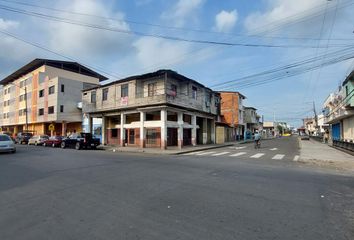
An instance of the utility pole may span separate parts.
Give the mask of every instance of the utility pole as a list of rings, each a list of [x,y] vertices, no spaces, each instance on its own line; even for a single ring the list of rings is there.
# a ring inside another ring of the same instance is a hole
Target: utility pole
[[[315,101],[313,101],[313,108],[315,119],[315,130],[318,135],[318,118],[315,106]]]

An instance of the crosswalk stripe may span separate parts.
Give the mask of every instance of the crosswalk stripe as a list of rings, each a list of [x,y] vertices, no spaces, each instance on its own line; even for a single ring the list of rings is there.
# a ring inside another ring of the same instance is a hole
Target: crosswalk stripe
[[[283,159],[285,155],[281,154],[277,154],[271,159],[279,160]]]
[[[204,152],[196,154],[198,156],[206,155],[216,153],[214,152]]]
[[[294,161],[298,161],[300,157],[297,155],[295,155],[294,160]]]
[[[186,155],[186,156],[190,155],[194,155],[198,153],[202,153],[200,152],[191,152],[187,153],[181,155]]]
[[[231,152],[219,152],[221,153],[212,154],[212,156],[217,156],[224,155],[229,153]]]
[[[266,154],[263,153],[258,153],[254,155],[249,158],[259,158],[263,156],[264,155]]]
[[[278,149],[276,148],[273,148],[269,150],[274,151]]]
[[[230,155],[231,157],[235,157],[240,156],[246,154],[246,152],[241,152],[234,154]]]

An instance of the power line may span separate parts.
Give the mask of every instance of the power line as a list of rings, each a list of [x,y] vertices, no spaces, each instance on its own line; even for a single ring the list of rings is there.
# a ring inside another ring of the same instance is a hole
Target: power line
[[[52,21],[58,22],[90,28],[126,34],[150,37],[163,39],[177,41],[193,43],[214,45],[231,46],[253,47],[274,48],[317,48],[317,46],[309,45],[281,45],[261,44],[245,43],[225,42],[209,40],[188,39],[180,37],[165,35],[145,33],[137,31],[125,30],[112,27],[108,27],[95,24],[87,23],[80,21],[69,19],[67,18],[51,16],[46,14],[9,7],[4,5],[0,5],[0,9],[25,15],[32,16]],[[352,46],[350,45],[343,45],[339,44],[330,46],[335,47]],[[321,48],[325,48],[327,46],[321,46]]]
[[[15,39],[30,45],[34,47],[38,48],[56,55],[63,58],[76,62],[80,62],[82,65],[95,70],[103,73],[110,76],[117,78],[119,78],[120,77],[116,75],[108,72],[98,67],[88,65],[88,64],[83,63],[80,61],[72,57],[56,52],[55,51],[43,46],[38,44],[24,39],[12,33],[6,31],[0,30],[0,34],[1,33]]]
[[[125,22],[133,24],[142,25],[161,28],[168,29],[187,31],[203,33],[220,34],[224,35],[228,35],[240,37],[268,38],[273,39],[283,39],[306,40],[320,40],[316,38],[302,37],[295,37],[273,36],[249,35],[242,34],[238,34],[230,32],[211,31],[203,29],[197,29],[181,27],[170,26],[153,23],[146,22],[142,22],[128,19],[121,19],[109,17],[106,17],[99,15],[87,13],[75,11],[69,11],[67,10],[44,6],[28,3],[18,1],[0,0],[0,1],[12,4],[16,4],[48,10],[56,12],[60,12],[69,14],[96,18],[100,19],[109,20],[125,23]],[[339,39],[332,39],[334,40],[338,40],[342,41],[353,40],[349,38],[341,38]],[[316,10],[318,7],[316,5]]]

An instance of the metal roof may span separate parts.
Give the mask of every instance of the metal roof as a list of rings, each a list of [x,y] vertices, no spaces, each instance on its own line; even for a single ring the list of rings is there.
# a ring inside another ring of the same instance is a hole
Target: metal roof
[[[37,58],[32,61],[11,74],[0,81],[0,84],[3,85],[8,84],[6,83],[12,82],[24,75],[44,65],[45,65],[65,70],[77,73],[88,76],[98,78],[100,82],[101,81],[107,80],[108,78],[82,65],[76,62],[64,61],[59,60],[41,59]]]

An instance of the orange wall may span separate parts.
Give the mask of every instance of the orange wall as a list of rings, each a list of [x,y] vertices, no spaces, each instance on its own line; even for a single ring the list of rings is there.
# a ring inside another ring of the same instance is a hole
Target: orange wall
[[[234,124],[234,126],[237,126],[239,122],[238,116],[239,110],[239,104],[238,100],[239,98],[239,94],[237,93],[225,93],[221,92],[220,94],[221,98],[221,115],[223,115],[222,121],[230,125]]]

